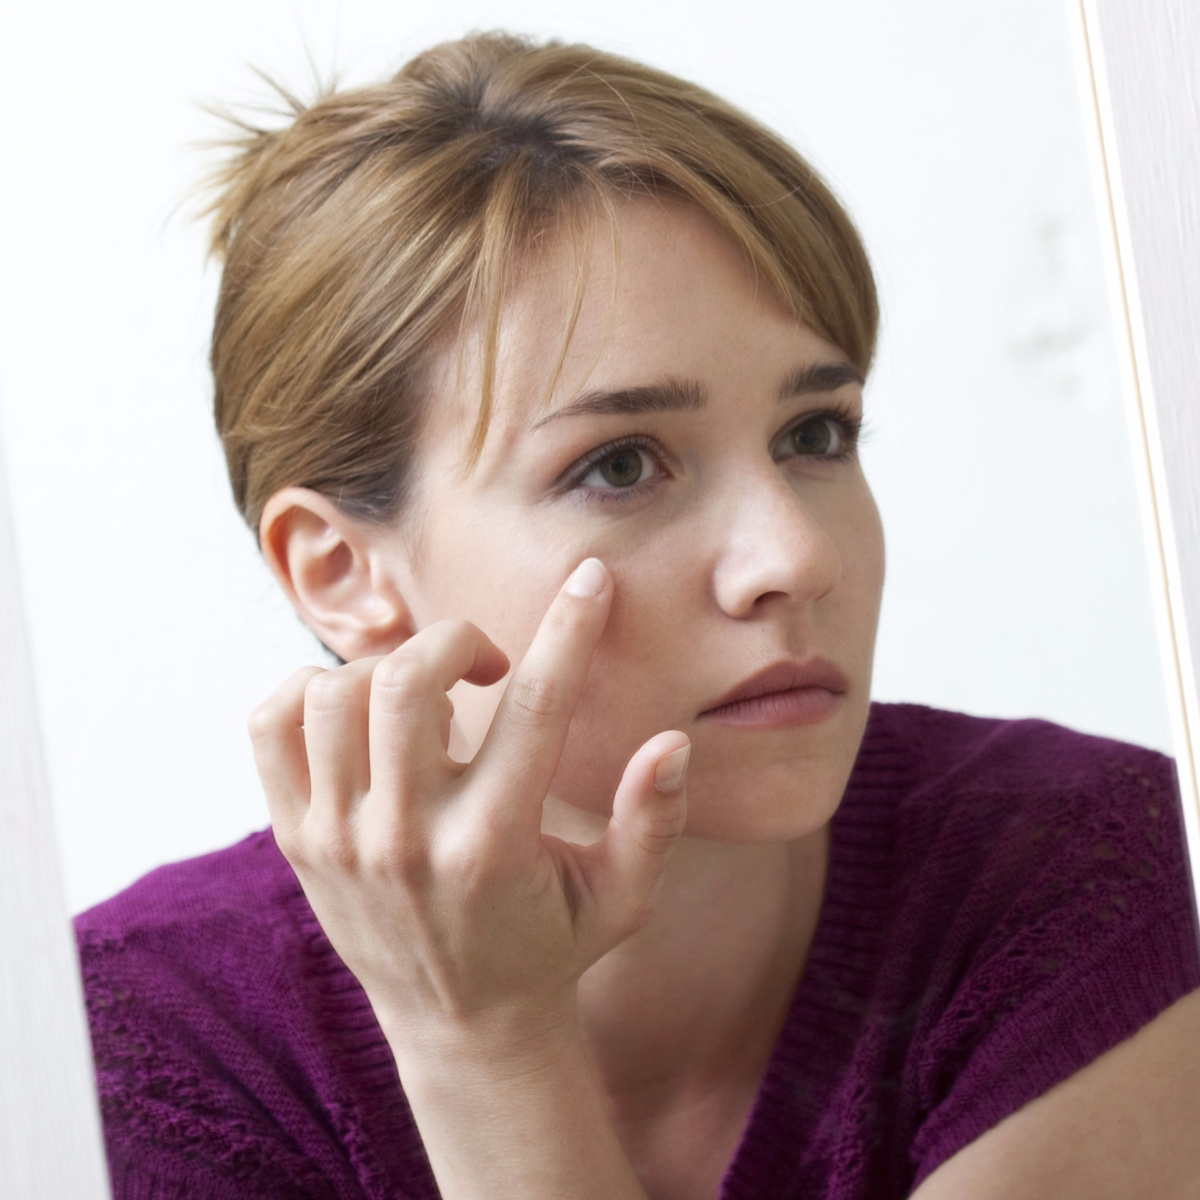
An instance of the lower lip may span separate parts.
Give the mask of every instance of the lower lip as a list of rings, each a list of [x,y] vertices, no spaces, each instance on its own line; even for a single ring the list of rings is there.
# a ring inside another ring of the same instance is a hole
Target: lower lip
[[[821,687],[803,687],[737,702],[706,711],[702,717],[720,724],[735,727],[771,730],[822,722],[833,715],[839,704],[842,695]]]

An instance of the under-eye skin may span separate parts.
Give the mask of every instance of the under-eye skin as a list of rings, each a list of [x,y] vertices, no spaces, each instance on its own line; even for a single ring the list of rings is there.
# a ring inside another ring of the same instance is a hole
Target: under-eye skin
[[[573,493],[590,503],[622,503],[644,495],[669,475],[664,465],[665,453],[654,437],[638,433],[613,440],[587,453],[559,477],[555,490],[560,493]],[[772,457],[778,461],[786,459],[806,459],[828,464],[844,462],[855,455],[863,422],[851,409],[839,407],[803,414],[777,437],[772,447]]]

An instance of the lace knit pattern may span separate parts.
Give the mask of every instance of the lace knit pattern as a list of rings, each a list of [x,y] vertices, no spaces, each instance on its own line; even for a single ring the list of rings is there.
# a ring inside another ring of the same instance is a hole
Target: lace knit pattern
[[[876,704],[845,799],[833,820],[829,871],[820,919],[795,996],[738,1150],[722,1184],[720,1200],[897,1200],[981,1133],[1126,1038],[1200,983],[1200,964],[1172,765],[1155,753],[1034,721],[988,721],[916,706]],[[363,991],[332,950],[267,829],[224,851],[160,869],[76,921],[115,1200],[436,1200],[436,1186],[384,1040]]]

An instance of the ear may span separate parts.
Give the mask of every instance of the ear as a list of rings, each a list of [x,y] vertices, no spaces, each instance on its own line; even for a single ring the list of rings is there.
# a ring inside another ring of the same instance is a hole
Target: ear
[[[378,529],[344,514],[326,497],[310,489],[289,487],[273,495],[264,508],[260,523],[260,543],[265,560],[303,621],[327,647],[346,661],[389,652],[414,633],[410,612],[392,576],[389,558],[383,552]]]

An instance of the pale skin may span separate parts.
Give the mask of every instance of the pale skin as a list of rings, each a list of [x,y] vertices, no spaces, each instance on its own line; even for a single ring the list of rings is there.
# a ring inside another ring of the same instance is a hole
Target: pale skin
[[[620,208],[618,248],[601,222],[586,253],[590,287],[561,375],[555,375],[574,264],[568,244],[550,241],[506,302],[494,410],[480,461],[463,471],[479,387],[473,340],[444,349],[438,360],[411,508],[386,530],[350,520],[322,495],[289,487],[268,502],[260,529],[265,555],[303,619],[348,666],[299,671],[251,716],[251,733],[275,831],[324,929],[373,1002],[445,1200],[493,1197],[712,1200],[734,1152],[808,950],[825,886],[828,822],[840,799],[865,725],[883,569],[882,530],[853,445],[863,391],[843,352],[784,310],[710,220],[679,205],[636,201]],[[1192,996],[1136,1036],[962,1151],[917,1188],[917,1197],[1191,1195],[1200,1178],[1188,1138],[1200,1117],[1200,1028]],[[778,729],[729,729],[705,714],[726,691],[769,663],[819,656],[837,664],[846,682],[826,720]],[[683,382],[688,404],[650,412],[566,411],[580,397],[659,385]],[[1116,1157],[1153,1192],[1116,1191],[1120,1172],[1083,1168]]]

